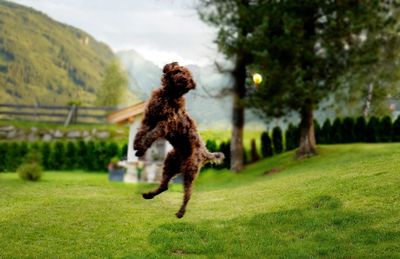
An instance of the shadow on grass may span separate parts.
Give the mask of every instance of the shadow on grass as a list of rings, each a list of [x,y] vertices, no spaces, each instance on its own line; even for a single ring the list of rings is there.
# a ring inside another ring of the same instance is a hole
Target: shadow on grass
[[[221,220],[204,221],[197,224],[185,222],[178,222],[165,224],[153,230],[149,237],[149,242],[155,249],[157,254],[173,256],[192,255],[215,256],[221,255],[233,257],[252,257],[257,258],[262,256],[297,257],[354,257],[395,256],[395,247],[400,240],[400,232],[375,229],[371,226],[377,220],[368,215],[343,209],[341,200],[328,195],[313,197],[303,208],[258,214],[250,218],[240,217],[225,221]]]

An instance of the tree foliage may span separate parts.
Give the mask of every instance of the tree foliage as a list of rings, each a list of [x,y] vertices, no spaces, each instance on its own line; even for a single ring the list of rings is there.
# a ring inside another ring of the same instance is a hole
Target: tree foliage
[[[254,1],[263,14],[261,22],[250,36],[255,59],[254,68],[260,71],[266,79],[250,97],[249,103],[262,117],[283,116],[292,111],[300,113],[302,117],[302,143],[312,142],[313,136],[312,112],[323,100],[339,90],[350,89],[348,81],[343,79],[350,75],[356,75],[360,77],[372,68],[376,69],[377,75],[392,73],[398,66],[396,60],[398,55],[399,37],[397,31],[399,10],[394,1],[330,1],[314,0],[306,1],[289,0],[285,1]],[[390,77],[379,76],[379,83],[383,85],[392,82]],[[381,63],[386,65],[380,69]],[[352,90],[346,92],[352,95]],[[373,77],[366,81],[373,81]]]
[[[127,90],[127,86],[128,82],[126,73],[122,69],[117,61],[114,61],[107,67],[103,81],[97,93],[97,104],[104,106],[116,106],[120,104],[122,100],[123,95]]]

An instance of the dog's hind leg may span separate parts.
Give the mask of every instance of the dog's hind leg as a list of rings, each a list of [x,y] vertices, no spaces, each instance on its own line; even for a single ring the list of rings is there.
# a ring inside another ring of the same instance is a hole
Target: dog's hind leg
[[[159,187],[155,190],[142,194],[143,198],[146,199],[151,199],[155,196],[167,190],[168,190],[168,184],[172,177],[179,173],[179,163],[177,159],[177,155],[175,151],[173,149],[172,151],[168,153],[167,157],[164,164],[162,179]]]
[[[182,218],[184,215],[186,211],[186,207],[191,197],[192,191],[193,182],[198,172],[197,168],[196,170],[191,171],[187,172],[184,173],[184,195],[183,202],[180,209],[179,210],[176,214],[177,219],[178,218]]]

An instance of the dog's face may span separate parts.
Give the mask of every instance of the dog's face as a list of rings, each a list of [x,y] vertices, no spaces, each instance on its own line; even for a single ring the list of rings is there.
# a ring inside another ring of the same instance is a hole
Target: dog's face
[[[185,67],[181,66],[176,62],[174,62],[164,66],[163,73],[164,73],[163,78],[163,86],[175,96],[179,97],[185,94],[196,87],[196,85],[189,70]]]

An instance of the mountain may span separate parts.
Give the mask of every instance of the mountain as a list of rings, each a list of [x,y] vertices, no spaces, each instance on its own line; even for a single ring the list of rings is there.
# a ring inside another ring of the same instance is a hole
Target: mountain
[[[95,99],[95,93],[100,84],[107,65],[114,58],[114,54],[108,46],[97,41],[87,33],[79,29],[55,21],[46,15],[31,8],[0,0],[0,96],[1,102],[32,104],[36,103],[49,104],[65,104],[71,101],[79,101],[85,104],[93,104]]]

